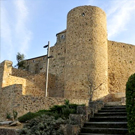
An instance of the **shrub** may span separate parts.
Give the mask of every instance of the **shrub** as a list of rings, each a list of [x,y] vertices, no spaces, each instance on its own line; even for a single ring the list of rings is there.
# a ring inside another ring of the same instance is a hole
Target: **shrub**
[[[63,131],[61,127],[61,124],[65,124],[68,122],[60,118],[56,120],[55,119],[53,116],[42,115],[29,121],[29,123],[24,126],[24,128],[19,131],[19,135],[27,135],[25,134],[30,135],[64,135]]]
[[[65,100],[65,104],[63,105],[55,105],[48,110],[39,110],[38,112],[34,113],[32,113],[30,112],[18,118],[19,121],[21,122],[25,122],[34,118],[38,116],[40,116],[44,114],[50,116],[52,116],[56,119],[60,118],[67,119],[68,119],[69,115],[72,114],[76,114],[77,112],[77,106],[79,105],[75,104],[69,104],[69,100]]]
[[[14,110],[13,111],[13,119],[16,120],[18,115],[18,112]]]
[[[60,114],[62,113],[62,108],[65,108],[65,105],[54,105],[54,106],[50,108],[50,112],[56,112]]]
[[[129,133],[134,134],[135,134],[135,74],[134,74],[130,76],[127,83],[126,84],[126,107],[127,113],[128,127]]]
[[[29,113],[27,113],[24,115],[18,118],[19,121],[21,122],[25,122],[34,118],[38,115],[35,113],[27,112]]]
[[[11,114],[10,113],[6,113],[6,118],[11,120],[12,118]]]
[[[74,109],[67,108],[63,108],[62,111],[62,118],[64,118],[68,119],[70,114],[75,114],[76,112],[76,110]]]
[[[45,114],[49,112],[48,110],[40,110],[34,114],[37,116],[41,116],[39,115]]]

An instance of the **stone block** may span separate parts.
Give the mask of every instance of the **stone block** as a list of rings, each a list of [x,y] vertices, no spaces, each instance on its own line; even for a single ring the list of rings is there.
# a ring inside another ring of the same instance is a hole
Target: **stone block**
[[[86,115],[78,114],[70,114],[69,116],[69,120],[70,124],[77,125],[81,127],[83,127],[84,122],[86,122]]]
[[[86,115],[86,106],[77,106],[77,114],[81,114]]]
[[[80,131],[80,127],[78,125],[74,125],[69,124],[65,125],[63,129],[64,131],[64,135],[78,135]]]

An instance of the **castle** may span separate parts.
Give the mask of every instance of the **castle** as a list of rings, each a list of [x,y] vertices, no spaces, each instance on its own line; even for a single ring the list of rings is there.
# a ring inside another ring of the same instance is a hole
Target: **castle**
[[[122,43],[114,41],[109,41],[107,38],[107,31],[106,16],[105,12],[101,9],[97,7],[93,6],[81,6],[73,9],[68,13],[67,18],[67,28],[63,31],[56,34],[57,38],[57,42],[54,46],[50,48],[50,54],[54,58],[50,59],[49,76],[49,86],[48,90],[49,96],[53,98],[58,99],[57,102],[63,102],[62,99],[67,98],[74,102],[79,102],[84,103],[88,101],[91,95],[91,90],[95,91],[92,96],[93,96],[93,100],[101,99],[109,95],[115,95],[115,97],[125,97],[125,86],[129,76],[135,72],[135,46],[126,43]],[[25,60],[26,71],[17,70],[12,67],[12,63],[8,61],[1,63],[0,68],[1,75],[0,76],[0,83],[1,87],[0,89],[1,95],[10,95],[6,90],[10,91],[12,85],[12,91],[14,91],[13,86],[18,90],[18,86],[19,88],[19,95],[23,98],[20,102],[24,101],[26,105],[27,104],[26,102],[31,100],[36,96],[40,97],[40,96],[44,95],[45,87],[45,80],[46,62],[47,57],[46,55],[37,57],[30,59]],[[27,105],[28,110],[33,110]],[[42,100],[51,100],[42,98]],[[17,81],[13,81],[15,77]],[[22,93],[20,93],[21,88]],[[33,101],[30,102],[33,104]]]
[[[56,84],[55,88],[57,88],[57,93],[56,91],[55,96],[61,97],[65,97],[69,98],[69,97],[85,99],[89,97],[88,94],[88,89],[82,84],[86,83],[87,84],[89,80],[94,87],[98,87],[101,83],[102,84],[98,89],[95,94],[96,97],[99,98],[111,93],[111,94],[120,92],[125,94],[125,85],[129,76],[135,72],[134,63],[135,65],[135,46],[131,45],[132,44],[121,43],[114,41],[109,41],[107,38],[107,34],[106,15],[104,11],[97,7],[91,6],[83,6],[72,9],[68,14],[67,17],[67,29],[61,32],[56,34],[57,38],[57,42],[56,42],[55,46],[51,47],[51,54],[54,58],[50,60],[50,65],[49,72],[57,77]],[[36,73],[44,72],[46,67],[46,61],[45,63],[46,56],[39,57],[26,60],[27,65],[27,69],[31,72]]]

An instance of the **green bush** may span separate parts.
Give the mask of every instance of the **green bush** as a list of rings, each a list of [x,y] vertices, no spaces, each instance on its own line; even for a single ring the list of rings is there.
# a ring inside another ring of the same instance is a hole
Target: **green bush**
[[[19,121],[21,122],[25,122],[34,118],[38,115],[35,113],[27,112],[29,113],[27,113],[24,115],[18,118]]]
[[[135,134],[135,74],[134,74],[130,76],[127,83],[126,84],[126,107],[127,113],[128,127],[129,133],[134,134]]]
[[[12,118],[11,114],[10,113],[6,113],[6,118],[11,120]]]
[[[35,113],[32,113],[30,112],[18,118],[19,121],[21,122],[25,122],[34,118],[38,116],[40,116],[44,114],[50,116],[52,116],[56,119],[60,118],[67,119],[68,119],[69,115],[72,114],[76,114],[77,112],[77,106],[79,105],[75,104],[71,104],[70,105],[69,100],[65,100],[65,104],[63,105],[55,105],[48,110],[41,110]]]
[[[24,125],[23,129],[22,129],[18,131],[19,133],[19,135],[64,135],[63,131],[61,127],[61,124],[66,124],[67,122],[67,121],[60,118],[56,120],[55,119],[53,116],[42,115],[29,121],[29,123],[28,123],[25,125]]]
[[[65,105],[54,105],[54,106],[50,108],[50,112],[56,112],[60,114],[62,113],[62,108],[65,108]]]
[[[18,115],[18,112],[14,110],[13,111],[13,119],[16,120]]]
[[[34,114],[37,116],[41,116],[39,115],[45,114],[49,112],[49,110],[40,110]]]

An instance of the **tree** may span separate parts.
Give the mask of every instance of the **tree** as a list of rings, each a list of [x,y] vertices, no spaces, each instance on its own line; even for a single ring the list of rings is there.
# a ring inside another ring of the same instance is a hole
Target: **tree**
[[[135,135],[135,73],[131,75],[128,80],[126,84],[126,104],[127,116],[128,126],[128,130],[131,135]]]
[[[93,98],[94,91],[95,91],[104,83],[99,84],[98,86],[94,86],[93,82],[89,74],[87,77],[87,79],[84,84],[83,82],[82,85],[88,89],[88,94],[90,98],[89,101],[91,102]]]
[[[17,69],[22,68],[20,69],[25,69],[25,65],[24,58],[25,58],[24,54],[22,54],[18,52],[16,56],[17,63],[18,64],[14,66],[19,68]]]

